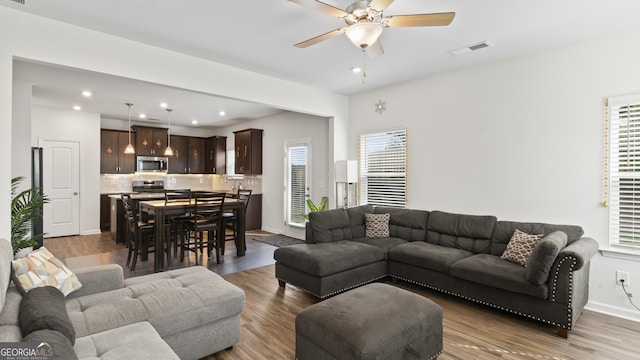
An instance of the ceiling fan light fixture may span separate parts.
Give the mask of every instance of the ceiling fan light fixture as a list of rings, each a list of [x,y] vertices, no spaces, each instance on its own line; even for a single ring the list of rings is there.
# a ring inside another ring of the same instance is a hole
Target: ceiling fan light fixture
[[[345,31],[346,35],[354,45],[360,48],[364,49],[373,44],[377,41],[383,30],[382,26],[377,23],[365,22],[361,22],[352,25],[348,27]]]

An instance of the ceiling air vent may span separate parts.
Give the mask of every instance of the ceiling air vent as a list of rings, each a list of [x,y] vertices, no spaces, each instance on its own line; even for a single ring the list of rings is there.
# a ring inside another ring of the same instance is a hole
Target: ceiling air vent
[[[461,55],[469,52],[479,50],[488,47],[492,45],[489,41],[483,41],[478,43],[474,44],[461,48],[453,50],[448,51],[449,55],[456,56]]]
[[[30,0],[5,0],[8,2],[21,5],[27,6],[29,5],[28,2]]]

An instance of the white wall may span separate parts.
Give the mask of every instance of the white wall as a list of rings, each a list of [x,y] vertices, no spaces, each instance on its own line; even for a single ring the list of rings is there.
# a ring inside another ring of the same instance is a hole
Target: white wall
[[[408,126],[408,207],[473,214],[491,214],[505,220],[577,224],[583,227],[586,235],[597,240],[602,248],[608,248],[608,209],[603,206],[603,105],[606,97],[640,92],[640,47],[629,45],[640,43],[640,31],[636,30],[535,54],[426,78],[352,97],[349,158],[357,158],[357,135],[363,131],[398,126]],[[590,308],[640,320],[640,314],[632,310],[620,287],[614,284],[616,268],[631,272],[631,292],[640,293],[640,262],[606,258],[598,254],[592,262],[590,278]],[[387,111],[380,115],[372,111],[379,98],[386,102]]]
[[[95,113],[68,111],[34,106],[32,110],[31,129],[31,146],[39,146],[40,139],[53,140],[59,140],[78,141],[80,145],[80,212],[80,235],[95,234],[100,234],[100,147],[96,144],[100,144],[100,115]]]
[[[0,7],[0,33],[12,35],[3,37],[0,46],[0,123],[4,131],[0,133],[0,152],[11,153],[13,142],[30,141],[26,138],[12,139],[12,59],[16,57],[40,61],[110,74],[258,103],[282,109],[329,117],[332,128],[344,129],[348,120],[348,97],[301,85],[132,41],[29,14],[5,7]],[[339,136],[331,142],[330,154],[334,159],[345,159],[347,152],[346,138]],[[10,233],[10,206],[0,207],[0,237],[8,238]],[[0,203],[8,204],[10,200],[10,173],[0,174]],[[14,159],[7,159],[1,164],[9,169]]]
[[[324,196],[328,196],[328,179],[331,168],[329,158],[329,137],[330,119],[291,112],[284,112],[273,116],[250,121],[220,129],[219,135],[227,137],[227,150],[233,150],[235,141],[233,131],[251,128],[263,129],[263,164],[262,187],[263,198],[262,219],[262,229],[270,232],[285,233],[284,220],[285,207],[283,190],[285,178],[285,141],[306,138],[311,139],[312,149],[311,189],[310,194],[312,199],[318,199]],[[292,229],[291,235],[304,240],[304,229]]]

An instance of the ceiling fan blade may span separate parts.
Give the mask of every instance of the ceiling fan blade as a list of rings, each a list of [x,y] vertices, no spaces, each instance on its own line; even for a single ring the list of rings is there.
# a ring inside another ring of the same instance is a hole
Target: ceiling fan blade
[[[446,13],[417,14],[409,15],[404,15],[388,16],[383,19],[383,23],[388,27],[403,27],[426,26],[445,26],[451,23],[455,16],[455,12],[450,12]]]
[[[345,28],[339,28],[317,36],[301,42],[294,45],[296,47],[301,48],[305,48],[309,46],[313,45],[319,42],[327,40],[340,35],[344,33]]]
[[[369,7],[373,9],[378,11],[382,11],[384,10],[392,4],[394,0],[373,0],[369,5]]]
[[[289,0],[289,1],[311,9],[339,18],[343,18],[347,16],[347,13],[343,10],[327,4],[320,1],[314,0]]]
[[[373,58],[381,55],[385,53],[380,42],[379,38],[376,42],[366,48],[365,50],[368,56]]]

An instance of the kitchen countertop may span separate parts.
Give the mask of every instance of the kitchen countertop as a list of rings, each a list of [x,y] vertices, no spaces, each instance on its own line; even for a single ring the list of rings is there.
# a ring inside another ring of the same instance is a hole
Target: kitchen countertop
[[[127,193],[131,194],[131,198],[134,200],[158,199],[164,198],[164,192],[151,192],[147,193],[145,192],[141,193],[135,192],[119,192],[121,193],[116,193],[102,194],[104,195],[108,195],[110,198],[119,199],[121,198],[121,194]],[[226,192],[227,196],[235,196],[238,194],[234,192]],[[261,193],[252,193],[252,195],[261,195]]]

